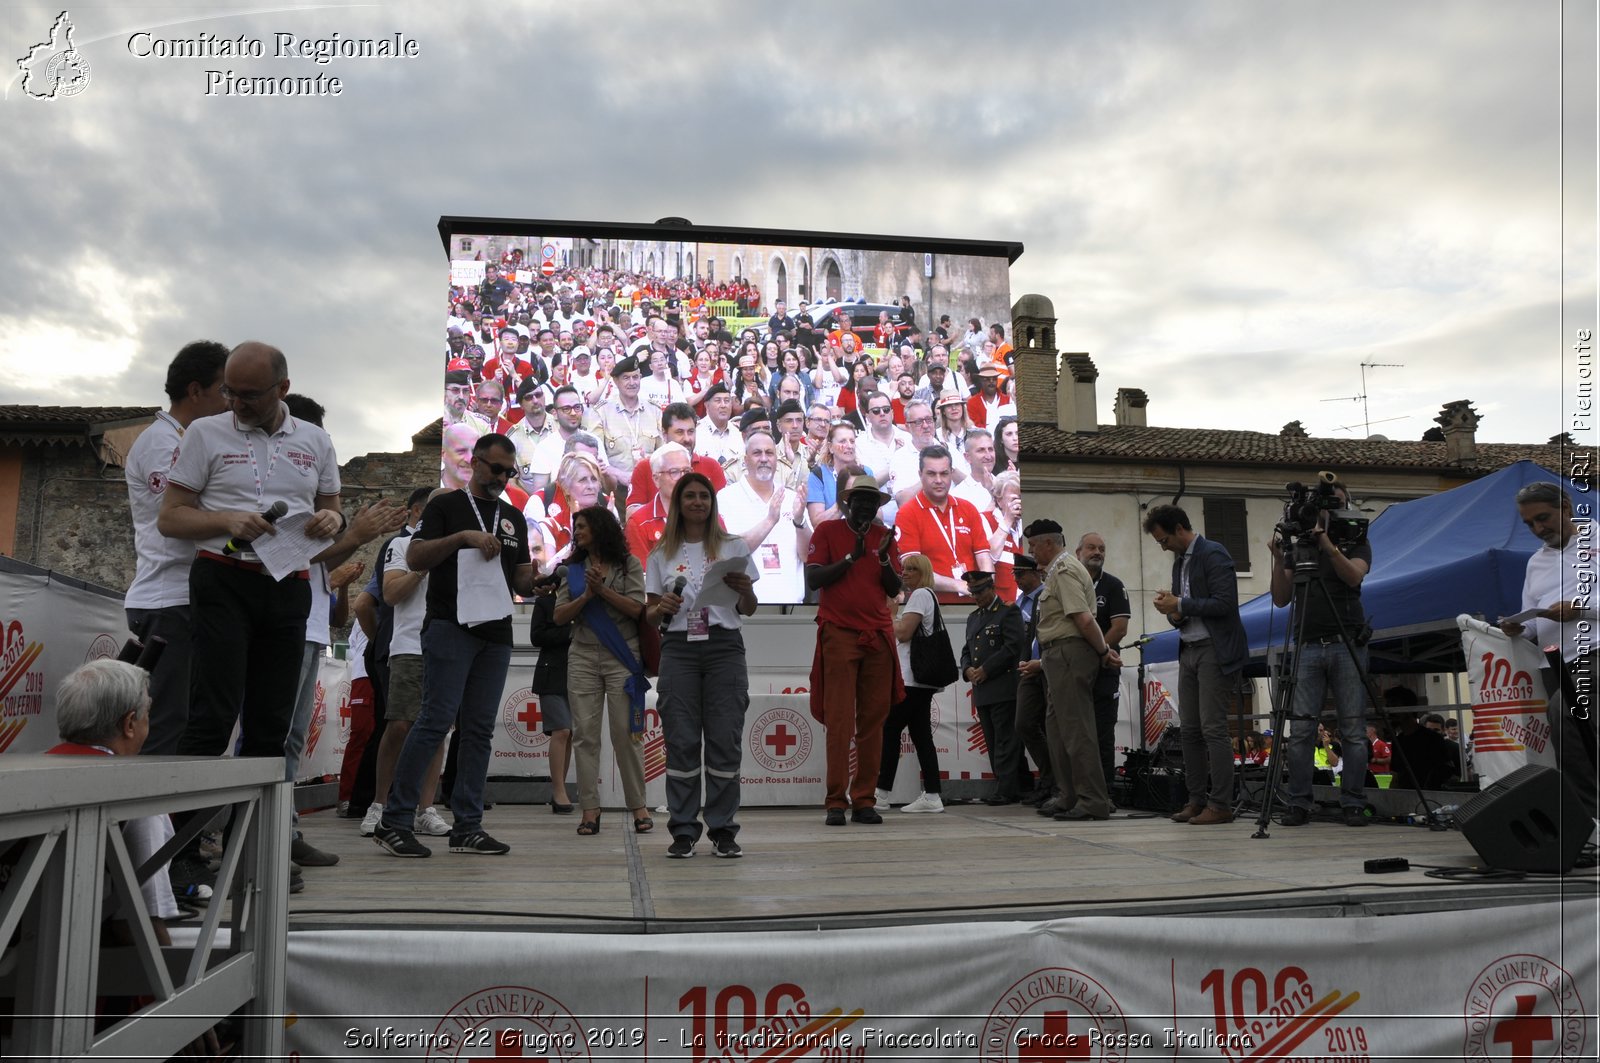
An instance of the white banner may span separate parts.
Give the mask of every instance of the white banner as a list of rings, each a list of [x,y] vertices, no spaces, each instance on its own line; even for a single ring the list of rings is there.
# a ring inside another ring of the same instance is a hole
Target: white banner
[[[462,286],[479,285],[486,279],[486,262],[474,260],[451,260],[451,285]]]
[[[301,1058],[381,1057],[438,1060],[533,1058],[564,1063],[604,1059],[785,1063],[792,1060],[945,1059],[998,1063],[1154,1059],[1367,1061],[1409,1059],[1593,1059],[1596,1042],[1596,912],[1593,899],[1386,917],[1315,918],[1155,917],[968,923],[794,933],[544,934],[503,927],[477,932],[299,932],[289,935],[287,1046]]]
[[[1546,712],[1547,704],[1539,669],[1546,663],[1536,647],[1526,639],[1510,637],[1496,627],[1464,615],[1458,618],[1473,705],[1473,768],[1484,786],[1528,764],[1556,766]]]
[[[41,571],[15,571],[9,568],[0,571],[0,628],[4,634],[0,652],[0,753],[41,753],[60,742],[55,715],[55,691],[60,679],[90,659],[116,656],[129,634],[121,599],[66,584]]]

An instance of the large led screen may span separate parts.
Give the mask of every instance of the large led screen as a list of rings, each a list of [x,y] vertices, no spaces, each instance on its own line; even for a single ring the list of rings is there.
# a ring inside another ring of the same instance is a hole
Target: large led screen
[[[763,605],[806,602],[803,569],[812,530],[841,514],[839,495],[846,468],[861,465],[889,496],[878,518],[895,529],[902,556],[927,555],[941,598],[962,601],[965,569],[994,569],[1001,594],[1015,597],[1009,562],[1022,543],[1006,245],[987,254],[863,247],[448,230],[442,225],[450,256],[444,343],[442,484],[459,488],[471,474],[472,447],[482,433],[500,431],[515,443],[516,467],[505,496],[525,514],[538,567],[548,575],[571,553],[571,514],[597,503],[613,508],[642,564],[663,528],[676,479],[692,468],[713,482],[722,526],[746,540],[762,574],[755,588]]]

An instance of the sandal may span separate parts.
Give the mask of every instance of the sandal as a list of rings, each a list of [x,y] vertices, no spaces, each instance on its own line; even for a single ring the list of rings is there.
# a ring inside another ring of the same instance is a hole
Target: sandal
[[[590,836],[597,835],[600,831],[600,816],[598,813],[593,820],[585,820],[578,825],[576,832],[579,836]]]
[[[653,820],[650,816],[646,815],[641,817],[636,817],[633,821],[633,825],[636,832],[640,834],[647,833],[653,830],[654,826]]]

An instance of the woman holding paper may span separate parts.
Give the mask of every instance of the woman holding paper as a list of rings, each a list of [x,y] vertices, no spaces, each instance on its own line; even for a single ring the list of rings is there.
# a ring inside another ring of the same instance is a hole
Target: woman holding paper
[[[654,825],[645,806],[642,749],[644,691],[648,688],[640,658],[638,627],[645,600],[643,568],[629,553],[621,526],[609,507],[595,505],[580,510],[572,517],[573,551],[558,588],[553,620],[557,625],[575,621],[568,662],[568,692],[573,728],[572,748],[583,818],[576,832],[588,837],[599,833],[601,820],[598,787],[601,717],[609,709],[609,730],[619,777],[637,832],[647,833]]]
[[[706,476],[692,472],[682,477],[674,488],[663,536],[648,556],[645,582],[648,604],[644,622],[655,624],[669,618],[662,644],[658,702],[667,748],[667,799],[672,840],[668,857],[691,858],[704,821],[716,857],[737,858],[743,854],[737,842],[742,732],[750,698],[741,617],[754,614],[758,602],[752,584],[760,575],[744,540],[723,530],[718,517],[715,491]]]

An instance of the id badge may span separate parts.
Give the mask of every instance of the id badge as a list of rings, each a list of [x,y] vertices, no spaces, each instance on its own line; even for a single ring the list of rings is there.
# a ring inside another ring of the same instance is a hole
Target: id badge
[[[687,642],[701,641],[709,640],[709,609],[704,606],[689,613],[687,619]]]
[[[952,571],[952,577],[958,580],[962,579],[966,571],[963,565],[958,562],[953,564]]]
[[[760,544],[760,561],[763,572],[777,572],[781,570],[781,561],[778,544],[770,542]]]

